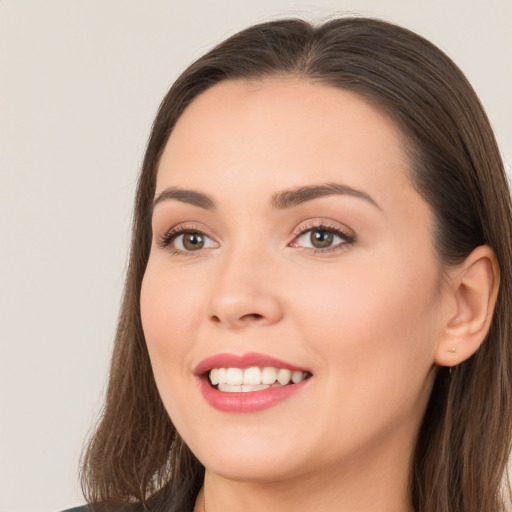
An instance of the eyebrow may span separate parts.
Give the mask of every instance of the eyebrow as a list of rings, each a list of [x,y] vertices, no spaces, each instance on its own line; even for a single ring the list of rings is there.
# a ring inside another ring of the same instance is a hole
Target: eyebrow
[[[381,210],[380,206],[377,203],[370,195],[363,191],[342,184],[330,183],[318,185],[301,187],[293,190],[279,192],[272,197],[272,206],[277,209],[284,209],[296,206],[300,204],[317,198],[335,195],[346,195],[362,199]]]
[[[195,206],[208,210],[215,210],[215,202],[205,194],[192,190],[175,187],[171,187],[166,189],[155,198],[152,205],[152,211],[159,204],[164,201],[172,199]]]
[[[295,189],[282,191],[277,193],[272,197],[271,206],[276,209],[285,209],[290,208],[311,200],[323,197],[337,195],[346,195],[362,199],[381,210],[380,206],[377,203],[370,195],[363,191],[345,185],[333,183],[328,183],[317,185],[300,187]],[[208,210],[215,210],[216,206],[214,201],[210,197],[203,193],[188,189],[182,189],[178,187],[169,187],[162,192],[153,200],[152,209],[164,201],[172,199]]]

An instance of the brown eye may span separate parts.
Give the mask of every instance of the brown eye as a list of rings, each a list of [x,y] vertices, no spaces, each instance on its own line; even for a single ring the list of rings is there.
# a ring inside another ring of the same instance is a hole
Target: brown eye
[[[311,246],[315,248],[320,249],[327,248],[331,246],[334,240],[334,233],[324,230],[312,230],[310,233],[310,238]]]
[[[192,228],[177,226],[164,235],[160,240],[156,242],[158,246],[167,250],[174,255],[182,255],[194,253],[200,253],[204,250],[218,248],[219,244],[209,236],[203,232],[191,227]]]
[[[355,239],[353,235],[349,235],[334,227],[326,227],[319,225],[319,226],[302,231],[291,244],[292,247],[299,247],[308,250],[316,251],[318,254],[331,252],[346,247],[355,243]]]
[[[181,235],[183,248],[188,251],[192,251],[204,248],[205,242],[204,235],[200,233],[192,232],[188,232],[190,233],[185,233]]]

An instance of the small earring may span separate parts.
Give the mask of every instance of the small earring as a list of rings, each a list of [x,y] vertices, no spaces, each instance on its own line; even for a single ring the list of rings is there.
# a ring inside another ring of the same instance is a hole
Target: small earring
[[[456,347],[452,347],[448,349],[448,352],[452,353],[456,353]]]

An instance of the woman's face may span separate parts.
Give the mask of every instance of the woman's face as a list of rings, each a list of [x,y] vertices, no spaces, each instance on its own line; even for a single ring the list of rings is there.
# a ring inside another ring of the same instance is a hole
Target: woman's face
[[[296,78],[277,78],[253,83],[230,81],[216,85],[196,99],[179,119],[159,163],[152,223],[153,241],[141,293],[142,322],[156,382],[164,404],[179,433],[210,473],[239,480],[264,481],[297,477],[303,474],[386,467],[386,460],[408,464],[413,442],[428,400],[434,376],[434,350],[440,337],[443,300],[439,268],[432,242],[432,212],[412,186],[400,136],[393,123],[355,94]],[[212,369],[215,387],[207,378]]]

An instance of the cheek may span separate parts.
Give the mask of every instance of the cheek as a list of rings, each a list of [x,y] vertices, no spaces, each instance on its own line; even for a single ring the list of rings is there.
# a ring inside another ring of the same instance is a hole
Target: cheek
[[[150,261],[143,279],[141,290],[141,317],[144,334],[156,382],[161,392],[164,403],[171,397],[166,397],[169,389],[173,389],[171,382],[190,375],[190,365],[187,359],[192,342],[192,334],[198,323],[199,286],[194,286],[193,282],[184,282]]]
[[[432,386],[433,348],[435,341],[435,326],[436,290],[431,284],[434,280],[431,275],[425,280],[421,277],[411,282],[408,276],[399,276],[376,266],[373,270],[367,267],[363,269],[354,268],[338,277],[331,273],[329,279],[314,279],[295,293],[295,306],[301,305],[301,315],[297,309],[294,318],[298,318],[299,329],[315,356],[320,358],[318,377],[322,382],[323,400],[329,407],[317,407],[313,420],[324,429],[329,429],[329,445],[326,450],[345,450],[347,437],[356,445],[380,431],[385,432],[392,426],[413,431],[423,413]],[[341,428],[347,436],[338,435]]]
[[[187,419],[194,416],[190,398],[196,387],[192,377],[191,369],[193,364],[190,358],[190,350],[193,345],[193,331],[197,328],[198,318],[198,287],[193,283],[185,282],[150,260],[142,283],[140,300],[142,324],[155,381],[165,408],[176,426],[187,425]]]
[[[179,349],[180,344],[187,345],[187,333],[192,326],[197,323],[197,307],[200,296],[200,287],[193,282],[186,282],[167,271],[149,262],[143,280],[141,290],[141,313],[143,328],[148,346],[150,350],[161,352],[174,352]]]
[[[437,279],[433,267],[419,268],[413,277],[405,271],[406,267],[399,264],[387,265],[383,259],[380,265],[353,265],[341,272],[331,272],[326,276],[317,275],[298,289],[294,295],[295,304],[300,306],[302,313],[296,312],[301,332],[305,332],[311,346],[319,352],[332,378],[347,384],[351,389],[356,381],[367,387],[369,379],[378,386],[398,387],[416,382],[419,387],[432,366],[437,329],[436,314],[438,295],[436,285]]]

